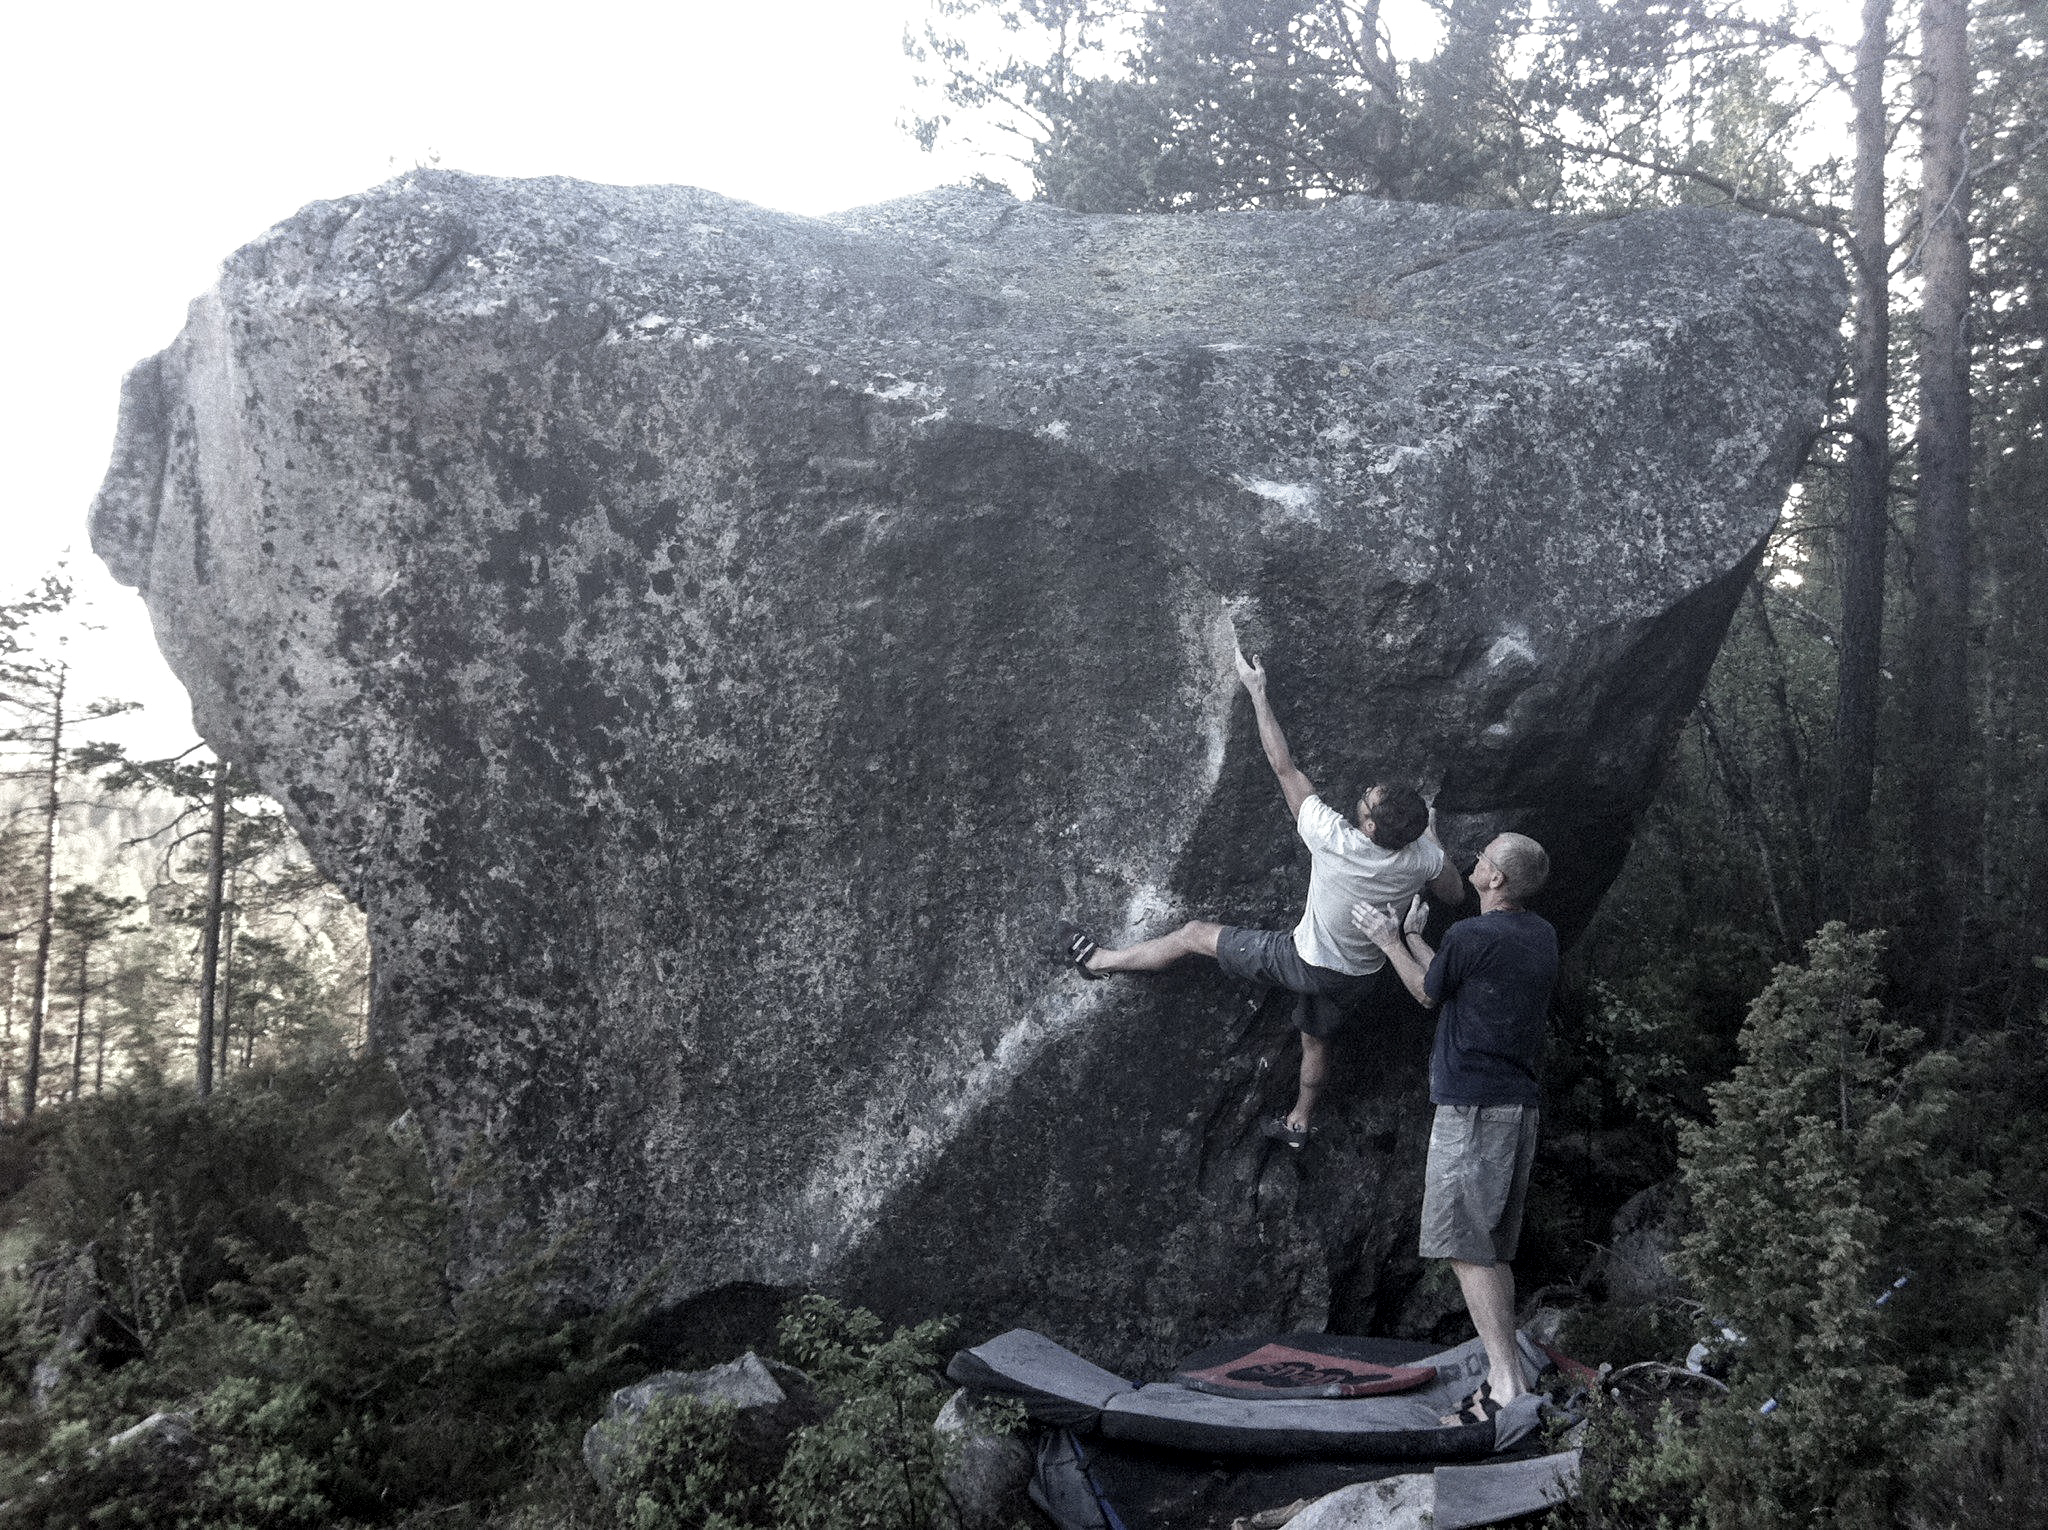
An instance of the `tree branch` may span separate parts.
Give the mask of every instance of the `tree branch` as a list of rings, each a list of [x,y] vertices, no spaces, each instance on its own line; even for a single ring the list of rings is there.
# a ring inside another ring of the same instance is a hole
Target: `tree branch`
[[[1776,204],[1744,193],[1733,182],[1694,168],[1667,165],[1613,148],[1575,143],[1544,128],[1525,124],[1525,130],[1556,145],[1567,153],[1621,163],[1662,177],[1689,180],[1720,192],[1734,205],[1749,211],[1798,223],[1847,242],[1849,232],[1839,219]]]

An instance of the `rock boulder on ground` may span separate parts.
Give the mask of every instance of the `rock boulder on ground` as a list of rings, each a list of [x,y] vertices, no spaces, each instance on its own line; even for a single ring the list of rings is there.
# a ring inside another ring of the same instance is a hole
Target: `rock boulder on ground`
[[[1558,866],[1548,909],[1570,933],[1611,880],[1813,431],[1834,364],[1842,282],[1819,243],[1793,227],[1692,208],[1601,221],[1346,200],[1306,212],[1099,218],[958,190],[811,221],[693,191],[421,173],[302,212],[232,257],[174,345],[133,372],[93,538],[117,576],[141,589],[204,735],[280,798],[320,864],[367,906],[376,960],[372,1024],[444,1174],[475,1153],[497,1168],[464,1196],[466,1268],[484,1270],[549,1232],[584,1227],[566,1294],[606,1301],[663,1263],[677,1304],[735,1289],[824,1287],[900,1314],[958,1311],[974,1326],[1033,1325],[1111,1364],[1156,1362],[1217,1333],[1370,1321],[1384,1268],[1411,1240],[1422,1149],[1424,1018],[1395,1008],[1355,1040],[1318,1157],[1276,1158],[1255,1127],[1292,1089],[1289,1012],[1203,972],[1084,985],[1046,960],[1048,925],[1067,914],[1116,942],[1198,915],[1277,926],[1297,914],[1305,867],[1230,672],[1234,639],[1261,650],[1301,764],[1341,808],[1383,774],[1434,789],[1454,849],[1514,826],[1547,842]]]
[[[1690,1208],[1683,1181],[1674,1176],[1634,1195],[1616,1211],[1600,1267],[1609,1299],[1624,1304],[1668,1302],[1684,1297],[1687,1289],[1673,1262],[1684,1235]]]
[[[1316,1500],[1285,1522],[1294,1530],[1434,1530],[1436,1493],[1434,1475],[1426,1472],[1400,1475],[1348,1486]]]
[[[659,1404],[679,1399],[731,1408],[735,1414],[734,1446],[737,1460],[751,1480],[771,1480],[792,1430],[823,1415],[805,1377],[792,1368],[765,1361],[750,1351],[733,1361],[696,1372],[663,1371],[612,1393],[604,1418],[587,1429],[581,1450],[587,1468],[602,1487],[612,1487],[615,1461],[637,1443],[648,1412]]]
[[[990,1421],[962,1389],[951,1396],[933,1424],[936,1431],[958,1440],[959,1455],[946,1473],[946,1497],[960,1530],[1007,1530],[1039,1523],[1027,1493],[1035,1458],[1024,1432],[1003,1420]]]

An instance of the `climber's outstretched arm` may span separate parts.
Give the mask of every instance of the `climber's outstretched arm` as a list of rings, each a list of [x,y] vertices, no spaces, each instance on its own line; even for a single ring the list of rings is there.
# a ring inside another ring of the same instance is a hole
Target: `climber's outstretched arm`
[[[1245,657],[1240,649],[1236,654],[1237,672],[1252,701],[1265,754],[1279,782],[1291,814],[1298,816],[1302,803],[1316,792],[1312,782],[1295,766],[1284,734],[1274,715],[1266,695],[1266,676],[1261,664]]]

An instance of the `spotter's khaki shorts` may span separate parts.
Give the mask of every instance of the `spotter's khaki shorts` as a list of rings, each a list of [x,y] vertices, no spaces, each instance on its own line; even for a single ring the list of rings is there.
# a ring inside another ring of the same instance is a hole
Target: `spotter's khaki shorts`
[[[1441,1106],[1436,1109],[1427,1156],[1419,1254],[1425,1258],[1448,1258],[1481,1265],[1511,1262],[1516,1252],[1537,1137],[1539,1110],[1531,1106]]]

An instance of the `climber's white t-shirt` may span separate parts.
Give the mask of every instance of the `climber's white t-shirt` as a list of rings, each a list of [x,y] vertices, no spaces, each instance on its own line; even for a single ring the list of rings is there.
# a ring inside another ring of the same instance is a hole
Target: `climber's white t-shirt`
[[[1297,818],[1297,830],[1312,854],[1311,879],[1303,916],[1293,935],[1297,954],[1308,964],[1354,975],[1373,974],[1385,964],[1385,954],[1351,923],[1352,905],[1363,900],[1383,906],[1403,905],[1394,911],[1405,915],[1407,900],[1442,869],[1444,855],[1439,845],[1426,834],[1397,851],[1380,846],[1313,794],[1304,801]]]

